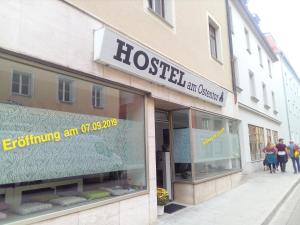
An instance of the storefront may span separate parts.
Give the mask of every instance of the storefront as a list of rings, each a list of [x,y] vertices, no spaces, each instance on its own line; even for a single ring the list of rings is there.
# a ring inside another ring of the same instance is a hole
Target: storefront
[[[237,115],[231,92],[165,56],[114,30],[108,28],[91,18],[80,14],[87,21],[84,31],[71,30],[79,35],[78,40],[54,43],[57,50],[62,46],[69,49],[62,58],[60,54],[45,53],[31,48],[20,51],[4,51],[0,48],[0,167],[3,172],[0,178],[0,224],[37,224],[46,220],[51,224],[94,224],[98,221],[110,221],[114,224],[126,225],[130,224],[147,225],[153,223],[157,217],[156,187],[163,186],[170,192],[170,199],[183,203],[196,204],[231,188],[239,183],[240,175],[240,152],[237,128],[239,122],[235,119]],[[77,10],[73,17],[74,21],[78,16]],[[35,40],[33,36],[28,40]]]

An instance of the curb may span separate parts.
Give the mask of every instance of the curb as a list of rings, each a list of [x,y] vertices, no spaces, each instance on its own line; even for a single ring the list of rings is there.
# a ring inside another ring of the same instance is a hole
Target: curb
[[[300,182],[300,178],[297,179],[297,180],[287,192],[280,200],[277,204],[272,210],[271,212],[265,219],[261,224],[262,225],[269,225],[269,224],[274,216],[280,208],[281,206],[287,199],[292,193],[297,186]]]

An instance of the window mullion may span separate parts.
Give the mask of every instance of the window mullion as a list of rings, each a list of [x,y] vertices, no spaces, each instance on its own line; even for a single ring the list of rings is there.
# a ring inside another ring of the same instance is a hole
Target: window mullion
[[[64,102],[65,100],[65,82],[64,80],[62,81],[63,83],[62,87],[63,86],[62,94],[62,98]]]
[[[19,78],[19,93],[21,96],[22,92],[22,85],[23,81],[23,77],[20,73]]]

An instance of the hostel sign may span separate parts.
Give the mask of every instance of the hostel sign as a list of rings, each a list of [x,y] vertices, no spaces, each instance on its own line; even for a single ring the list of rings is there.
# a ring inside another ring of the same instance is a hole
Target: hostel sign
[[[195,75],[195,74],[172,61],[149,49],[144,47],[136,42],[105,27],[95,31],[94,38],[94,60],[101,63],[108,64],[111,66],[130,73],[134,75],[151,81],[175,90],[221,106],[225,104],[227,95],[227,91],[221,87],[200,76]]]

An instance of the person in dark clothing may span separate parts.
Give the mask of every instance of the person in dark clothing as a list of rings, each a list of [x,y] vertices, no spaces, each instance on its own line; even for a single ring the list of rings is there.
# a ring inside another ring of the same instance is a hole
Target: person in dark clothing
[[[283,139],[281,139],[283,138],[279,139],[279,143],[276,145],[277,151],[278,149],[277,156],[277,160],[280,166],[281,172],[285,172],[286,170],[286,164],[288,159],[288,155],[287,146],[283,143]]]

